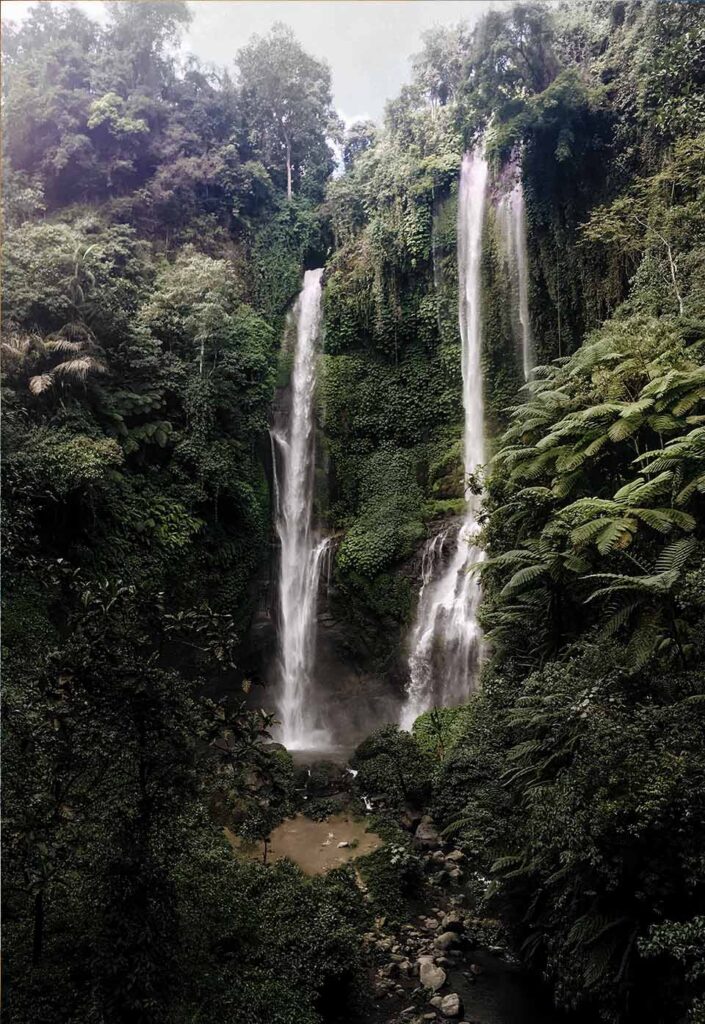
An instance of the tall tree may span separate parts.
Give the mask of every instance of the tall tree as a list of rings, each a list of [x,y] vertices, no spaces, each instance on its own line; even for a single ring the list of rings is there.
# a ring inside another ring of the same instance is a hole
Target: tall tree
[[[266,162],[286,168],[287,196],[292,199],[294,173],[300,174],[306,159],[326,149],[326,139],[339,133],[339,122],[332,106],[330,68],[306,53],[295,38],[291,28],[277,22],[267,36],[255,38],[238,52],[237,61],[243,95],[250,114],[250,139],[255,148],[261,152]]]

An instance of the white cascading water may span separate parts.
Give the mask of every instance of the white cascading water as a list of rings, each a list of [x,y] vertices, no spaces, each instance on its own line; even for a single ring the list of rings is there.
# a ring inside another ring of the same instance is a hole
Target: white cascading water
[[[330,744],[330,736],[320,727],[312,694],[318,588],[330,541],[316,536],[312,521],[315,462],[315,431],[314,406],[318,350],[317,346],[321,321],[321,281],[323,269],[306,271],[303,287],[294,310],[297,332],[291,386],[291,407],[286,435],[280,430],[272,430],[276,528],[281,546],[279,587],[279,673],[278,711],[281,724],[279,739],[288,749],[322,749]],[[281,482],[276,463],[281,465]]]
[[[526,232],[526,214],[524,194],[520,175],[509,191],[502,195],[497,204],[497,218],[504,246],[505,263],[513,296],[512,304],[517,314],[521,348],[524,379],[528,380],[535,361],[529,314],[528,283],[528,262]]]
[[[439,572],[446,535],[434,548],[435,537],[427,550],[430,557],[424,569],[436,577],[424,578],[414,627],[410,638],[409,681],[400,719],[400,727],[409,730],[418,715],[434,706],[456,705],[466,700],[473,688],[481,655],[482,637],[477,615],[481,595],[477,576],[468,569],[485,556],[477,545],[479,497],[471,493],[467,497],[466,511],[455,541],[455,548],[449,562]],[[488,170],[482,145],[463,157],[460,179],[458,217],[459,323],[461,333],[464,421],[463,452],[465,478],[472,476],[484,462],[484,411],[481,360],[481,257]]]

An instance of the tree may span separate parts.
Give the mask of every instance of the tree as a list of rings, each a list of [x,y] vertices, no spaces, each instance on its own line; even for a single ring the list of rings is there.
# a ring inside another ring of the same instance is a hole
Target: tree
[[[374,122],[370,120],[357,120],[346,128],[343,144],[343,160],[346,171],[350,171],[359,156],[374,146],[377,138],[377,128]]]
[[[453,26],[435,26],[422,34],[423,50],[414,56],[412,62],[415,81],[428,97],[432,106],[438,105],[443,106],[454,99],[462,83],[470,47],[470,37],[466,27],[463,23]]]
[[[339,134],[340,126],[332,106],[330,68],[305,52],[287,26],[277,22],[267,37],[258,37],[240,50],[237,56],[242,93],[249,112],[250,138],[255,150],[276,167],[285,166],[288,199],[292,198],[294,177],[300,177],[306,161],[327,148],[325,139]]]

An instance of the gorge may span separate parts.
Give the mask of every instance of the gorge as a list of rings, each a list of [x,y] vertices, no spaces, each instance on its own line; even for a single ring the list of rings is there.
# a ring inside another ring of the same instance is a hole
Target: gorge
[[[453,4],[286,4],[294,29],[274,21],[272,4],[116,3],[21,5],[3,28],[3,861],[3,1013],[10,1024],[183,1024],[206,1019],[264,1024],[702,1024],[705,1005],[705,597],[705,22],[702,3],[650,0],[463,5],[468,21],[452,25]],[[403,83],[396,53],[434,8],[440,22],[419,36]],[[227,67],[188,53],[212,45],[232,47]],[[340,110],[371,110],[371,118],[345,119]],[[263,34],[242,36],[253,15]]]

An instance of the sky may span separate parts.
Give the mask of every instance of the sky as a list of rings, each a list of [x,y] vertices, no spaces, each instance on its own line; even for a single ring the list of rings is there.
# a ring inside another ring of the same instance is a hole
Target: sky
[[[335,105],[347,122],[362,117],[381,118],[386,100],[395,97],[410,75],[410,57],[421,48],[421,32],[438,24],[473,23],[490,7],[504,6],[503,0],[278,0],[190,0],[193,19],[184,42],[184,49],[206,62],[224,66],[230,65],[237,50],[254,33],[265,34],[274,22],[282,21],[290,25],[305,48],[317,57],[325,59],[331,65]],[[34,4],[28,0],[2,0],[3,19],[20,21]],[[56,6],[74,5],[98,20],[106,19],[105,5],[99,0],[66,0]]]

